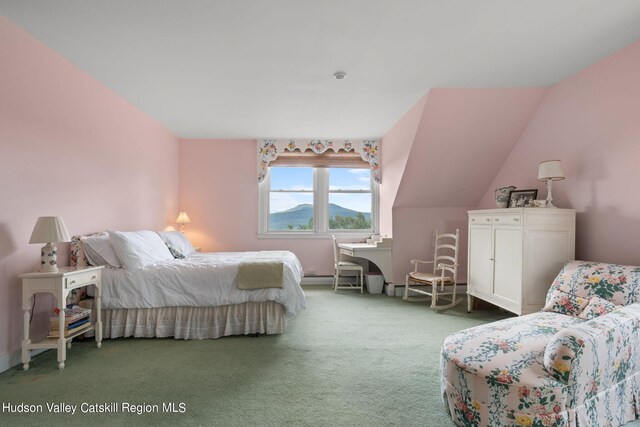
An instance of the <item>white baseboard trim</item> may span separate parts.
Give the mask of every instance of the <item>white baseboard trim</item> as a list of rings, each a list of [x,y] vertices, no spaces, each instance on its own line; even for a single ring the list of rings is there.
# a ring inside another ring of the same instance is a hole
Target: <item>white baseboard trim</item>
[[[308,286],[329,285],[333,285],[333,276],[304,276],[301,281],[301,285]]]
[[[0,373],[8,370],[22,363],[21,356],[22,356],[21,349],[19,349],[10,353],[0,356]],[[37,349],[35,350],[31,350],[31,358],[51,349]]]
[[[320,286],[329,285],[329,286],[333,285],[334,276],[304,276],[301,281],[301,285],[306,286]],[[354,277],[340,277],[340,284],[352,283],[354,281]]]

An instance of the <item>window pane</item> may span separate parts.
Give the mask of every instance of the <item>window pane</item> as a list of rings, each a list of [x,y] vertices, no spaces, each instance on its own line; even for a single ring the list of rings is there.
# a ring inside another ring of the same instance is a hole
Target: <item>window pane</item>
[[[360,169],[338,168],[329,168],[329,190],[371,190],[371,174],[370,169]]]
[[[313,206],[313,193],[280,192],[270,192],[269,231],[314,231],[313,215],[314,211]]]
[[[333,230],[354,229],[371,229],[371,215],[372,197],[370,193],[330,193],[328,210],[329,212],[329,228]]]
[[[270,176],[271,190],[306,190],[313,191],[313,168],[291,167],[272,167],[270,170]]]

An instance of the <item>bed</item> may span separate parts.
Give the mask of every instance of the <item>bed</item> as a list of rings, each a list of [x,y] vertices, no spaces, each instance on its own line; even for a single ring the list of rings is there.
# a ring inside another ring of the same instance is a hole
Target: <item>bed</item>
[[[198,253],[180,232],[158,233],[171,255],[167,256],[158,245],[157,248],[163,259],[155,259],[146,243],[137,249],[148,262],[137,263],[127,257],[141,254],[123,253],[118,245],[118,238],[128,233],[106,232],[85,236],[73,236],[70,259],[72,265],[105,265],[102,276],[102,305],[103,337],[108,338],[131,337],[173,337],[177,339],[196,339],[217,338],[230,335],[283,334],[288,319],[306,307],[306,300],[300,284],[303,273],[299,260],[292,252],[284,251]],[[254,289],[238,289],[238,274],[243,265],[256,261],[282,264],[281,287],[258,287]],[[153,243],[159,245],[156,238]]]

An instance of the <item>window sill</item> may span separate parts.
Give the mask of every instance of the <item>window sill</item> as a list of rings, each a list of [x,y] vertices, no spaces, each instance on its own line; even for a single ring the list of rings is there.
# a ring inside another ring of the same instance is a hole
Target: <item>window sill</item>
[[[370,236],[376,232],[370,231],[357,232],[341,231],[336,231],[338,230],[325,233],[286,232],[258,233],[258,239],[281,239],[302,240],[331,239],[333,234],[340,239],[362,239],[362,240],[372,237]]]

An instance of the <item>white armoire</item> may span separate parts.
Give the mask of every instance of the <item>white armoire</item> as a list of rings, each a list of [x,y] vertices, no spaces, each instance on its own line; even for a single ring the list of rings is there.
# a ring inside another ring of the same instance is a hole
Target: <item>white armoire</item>
[[[547,292],[555,277],[566,262],[575,258],[575,211],[570,209],[546,208],[510,208],[506,209],[477,210],[468,211],[469,218],[468,249],[468,311],[471,311],[474,297],[484,300],[519,315],[526,314],[540,310],[544,305]]]

